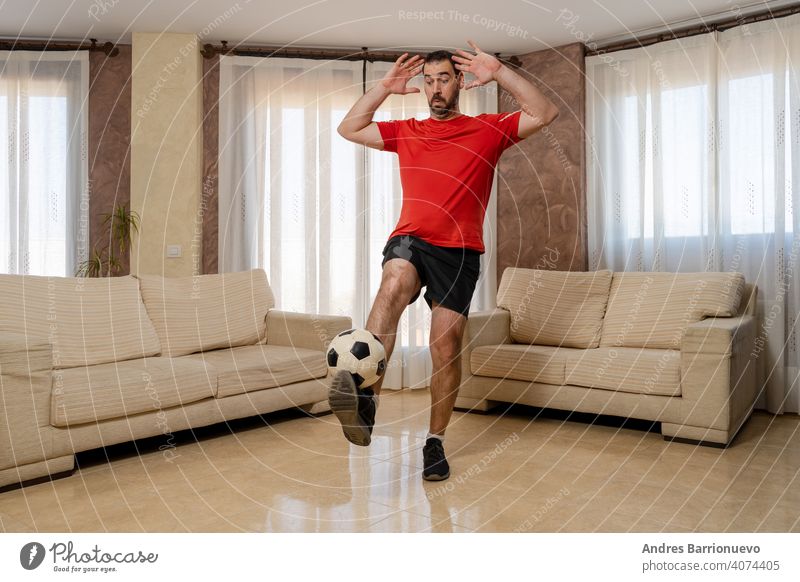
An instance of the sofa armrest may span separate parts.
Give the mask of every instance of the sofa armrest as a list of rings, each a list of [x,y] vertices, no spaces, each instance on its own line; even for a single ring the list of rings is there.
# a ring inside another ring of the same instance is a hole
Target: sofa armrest
[[[685,424],[734,432],[750,413],[758,395],[755,368],[756,358],[754,354],[756,330],[756,319],[751,314],[732,317],[712,317],[688,325],[681,341],[681,384],[682,414]]]
[[[487,345],[494,345],[511,343],[510,334],[510,314],[508,310],[501,308],[496,309],[469,313],[466,329],[462,339],[461,356],[461,379],[462,383],[471,375],[470,360],[472,350],[477,347]]]
[[[732,317],[710,317],[700,321],[692,323],[687,326],[681,342],[681,352],[731,355],[736,345],[748,340],[748,335],[754,334],[755,326],[755,319],[751,314]]]
[[[352,318],[344,316],[321,315],[291,312],[271,309],[267,312],[266,321],[266,344],[288,346],[325,351],[331,340],[340,332],[352,328]]]
[[[51,439],[45,435],[50,426],[50,411],[51,391],[53,387],[52,347],[46,339],[5,332],[0,339],[0,470],[39,461],[49,457],[52,447]]]

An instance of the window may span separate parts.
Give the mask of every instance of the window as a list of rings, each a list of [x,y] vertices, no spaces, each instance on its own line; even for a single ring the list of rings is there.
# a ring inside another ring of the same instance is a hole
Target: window
[[[797,248],[800,234],[794,223],[793,184],[800,173],[800,118],[796,62],[800,62],[800,44],[786,40],[800,38],[800,15],[792,15],[725,30],[587,58],[587,228],[590,269],[681,272],[736,271],[758,288],[756,313],[767,314],[768,325],[760,326],[769,349],[763,351],[755,365],[758,384],[764,387],[759,405],[775,413],[800,410],[800,392],[795,381],[800,364],[800,350],[796,335],[800,293],[794,273],[800,272]]]
[[[790,120],[786,118],[786,112],[791,111],[789,93],[790,85],[788,68],[785,73],[785,93],[782,105],[774,97],[775,78],[771,73],[736,78],[728,81],[728,107],[720,113],[729,120],[729,133],[723,137],[727,140],[723,153],[725,165],[730,168],[731,228],[733,234],[759,234],[773,232],[776,219],[776,203],[780,203],[785,211],[784,232],[792,232],[792,205],[791,201],[792,179],[791,165],[792,146]],[[776,148],[778,144],[785,145],[783,150],[785,172],[783,176],[777,175]]]
[[[4,92],[0,97],[0,272],[39,275],[73,276],[80,262],[86,258],[88,242],[88,162],[85,151],[87,121],[88,55],[85,51],[72,53],[38,53],[26,51],[0,51],[0,86]]]

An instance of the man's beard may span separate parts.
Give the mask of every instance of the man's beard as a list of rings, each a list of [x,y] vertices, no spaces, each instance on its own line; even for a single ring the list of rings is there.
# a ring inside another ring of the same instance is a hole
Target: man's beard
[[[455,93],[450,101],[445,101],[441,95],[434,96],[429,104],[431,114],[437,117],[445,117],[452,111],[457,109],[459,93]],[[443,100],[437,102],[436,98]]]

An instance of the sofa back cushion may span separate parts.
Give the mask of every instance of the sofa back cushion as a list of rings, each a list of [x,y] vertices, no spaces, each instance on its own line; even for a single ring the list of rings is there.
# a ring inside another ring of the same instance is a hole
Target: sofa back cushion
[[[164,355],[172,357],[208,350],[261,343],[266,335],[266,314],[274,305],[274,299],[265,272],[260,268],[251,271],[181,277],[165,277],[154,275],[139,275],[141,291],[145,306],[158,334]]]
[[[0,278],[0,330],[46,339],[53,346],[53,368],[67,368],[159,355],[161,348],[158,337],[140,298],[138,281],[132,276],[97,278],[81,278],[2,274]]]
[[[683,333],[688,325],[708,317],[737,315],[744,290],[744,276],[740,273],[730,272],[667,273],[663,272],[614,272],[608,307],[603,326],[601,346],[642,347],[664,349],[679,349]]]
[[[593,348],[598,347],[603,318],[607,303],[612,274],[610,270],[587,272],[554,271],[509,267],[504,271],[498,291],[497,305],[510,311],[510,334],[513,341],[517,343],[583,348]]]

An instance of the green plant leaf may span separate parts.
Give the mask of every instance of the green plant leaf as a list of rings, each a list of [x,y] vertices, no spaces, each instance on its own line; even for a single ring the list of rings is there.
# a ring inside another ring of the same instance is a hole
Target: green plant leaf
[[[104,264],[103,251],[99,251],[95,248],[93,248],[90,258],[80,263],[75,277],[87,277],[96,278],[102,276]]]
[[[132,233],[139,233],[140,217],[136,211],[130,210],[125,205],[115,205],[112,213],[108,213],[104,214],[104,225],[110,224],[111,230],[111,235],[119,250],[120,254],[124,253],[130,244]]]

